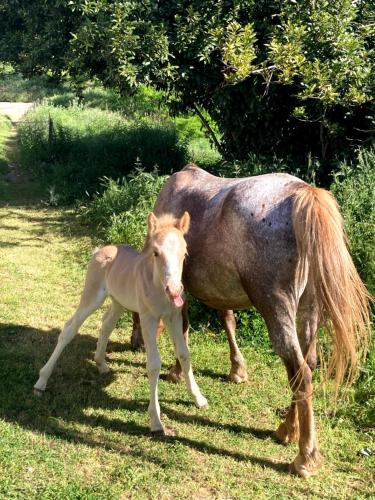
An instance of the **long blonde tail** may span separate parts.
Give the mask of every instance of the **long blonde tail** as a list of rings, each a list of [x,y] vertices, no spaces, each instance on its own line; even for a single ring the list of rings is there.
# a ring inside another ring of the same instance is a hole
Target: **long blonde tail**
[[[301,264],[300,271],[302,276],[308,272],[309,279],[313,280],[318,302],[325,320],[331,320],[327,323],[331,334],[333,346],[327,367],[329,376],[334,374],[337,392],[347,372],[349,384],[356,378],[360,365],[367,353],[371,333],[369,304],[370,296],[356,270],[348,250],[342,216],[335,198],[326,190],[310,186],[306,184],[297,189],[294,198],[292,220]]]

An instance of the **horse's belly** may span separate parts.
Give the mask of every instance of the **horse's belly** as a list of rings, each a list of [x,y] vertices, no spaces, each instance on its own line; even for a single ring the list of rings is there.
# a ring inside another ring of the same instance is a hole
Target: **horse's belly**
[[[234,273],[223,270],[218,268],[210,272],[210,268],[198,266],[187,267],[184,276],[184,282],[189,293],[205,304],[216,309],[241,309],[250,307],[251,303],[247,294],[242,286],[238,276]]]

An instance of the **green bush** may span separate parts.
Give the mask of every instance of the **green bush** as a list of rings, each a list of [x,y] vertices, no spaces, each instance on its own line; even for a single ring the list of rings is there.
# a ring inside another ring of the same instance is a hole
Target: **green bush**
[[[140,123],[127,121],[118,113],[86,108],[78,105],[73,105],[68,108],[41,106],[27,114],[24,120],[19,126],[18,137],[21,163],[24,167],[42,180],[46,186],[54,186],[56,191],[66,200],[81,199],[85,192],[91,194],[100,188],[100,178],[104,176],[118,178],[129,174],[136,164],[141,164],[145,170],[151,171],[157,166],[159,171],[165,175],[181,168],[187,161],[186,145],[179,141],[173,123]]]
[[[356,162],[351,164],[343,163],[340,170],[336,175],[332,186],[332,190],[338,200],[341,207],[349,240],[351,253],[357,268],[361,277],[366,284],[371,294],[375,295],[375,151],[359,150]],[[368,426],[375,421],[375,339],[373,338],[366,363],[362,370],[360,378],[353,392],[353,399],[343,412],[356,420],[360,426]]]
[[[111,179],[103,179],[103,192],[95,195],[86,206],[81,206],[81,216],[85,222],[94,225],[102,242],[115,244],[120,243],[130,244],[138,250],[142,249],[146,234],[146,221],[148,214],[152,211],[158,194],[167,177],[159,176],[156,172],[148,173],[139,171],[128,179],[124,178],[120,181],[115,181]]]
[[[343,163],[340,170],[336,175],[331,188],[338,200],[344,217],[352,254],[358,271],[371,293],[375,296],[375,151],[360,150],[358,154],[357,162],[351,164]]]

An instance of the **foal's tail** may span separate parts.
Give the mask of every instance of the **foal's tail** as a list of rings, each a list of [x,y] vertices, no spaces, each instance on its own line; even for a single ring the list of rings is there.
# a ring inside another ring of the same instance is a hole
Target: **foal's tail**
[[[366,355],[371,333],[369,304],[370,296],[359,276],[349,253],[342,217],[336,200],[328,191],[307,185],[303,185],[295,192],[292,217],[294,231],[301,263],[300,276],[305,276],[308,271],[309,280],[313,281],[318,301],[324,319],[330,320],[329,327],[333,344],[332,353],[328,362],[328,375],[335,374],[336,391],[348,370],[348,383],[352,382],[357,374],[360,363]]]

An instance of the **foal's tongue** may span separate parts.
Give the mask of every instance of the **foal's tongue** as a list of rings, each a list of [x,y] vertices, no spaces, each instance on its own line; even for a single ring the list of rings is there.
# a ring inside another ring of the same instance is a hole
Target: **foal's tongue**
[[[176,307],[180,307],[182,306],[184,302],[181,296],[182,295],[178,295],[172,298],[173,302]]]

